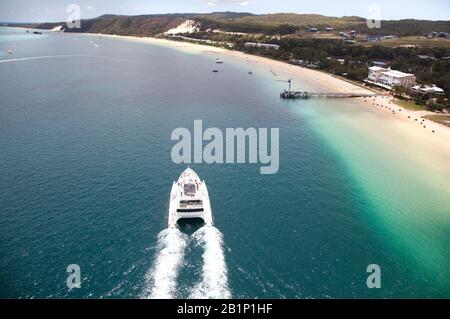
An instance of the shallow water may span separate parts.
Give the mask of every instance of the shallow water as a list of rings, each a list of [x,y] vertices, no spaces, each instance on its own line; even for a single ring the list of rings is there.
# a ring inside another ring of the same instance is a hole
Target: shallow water
[[[257,164],[197,164],[192,167],[208,185],[216,227],[221,234],[209,240],[215,250],[211,252],[192,230],[186,233],[173,251],[183,251],[175,276],[170,277],[170,268],[160,277],[173,297],[208,295],[211,282],[224,283],[223,277],[208,276],[208,254],[223,248],[226,289],[220,292],[237,298],[382,297],[450,297],[450,257],[450,201],[448,172],[439,171],[423,153],[426,147],[408,138],[393,124],[351,102],[314,100],[296,102],[279,100],[278,93],[286,85],[261,66],[229,58],[220,67],[214,63],[214,56],[129,41],[70,34],[51,34],[32,41],[19,40],[2,29],[0,47],[4,60],[8,48],[13,48],[15,59],[48,56],[60,57],[0,63],[0,297],[149,297],[155,289],[155,266],[160,255],[162,235],[167,225],[168,194],[172,183],[186,166],[172,163],[170,133],[177,127],[193,128],[193,120],[202,119],[204,127],[276,127],[280,128],[280,169],[276,175],[261,175]],[[382,289],[372,291],[366,287],[367,265],[377,263],[382,268]],[[81,265],[81,289],[66,288],[66,266],[73,263]]]

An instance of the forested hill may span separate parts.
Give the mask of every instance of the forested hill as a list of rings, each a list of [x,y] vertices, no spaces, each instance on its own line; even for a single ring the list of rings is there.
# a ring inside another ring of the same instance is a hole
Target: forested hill
[[[321,29],[328,27],[333,27],[335,31],[346,31],[350,29],[369,34],[393,34],[399,36],[419,35],[431,31],[450,32],[450,21],[409,20],[382,21],[382,29],[368,29],[365,18],[357,17],[328,17],[324,15],[284,13],[257,15],[249,13],[225,12],[215,12],[207,14],[190,13],[172,14],[163,14],[130,16],[114,15],[110,14],[87,20],[82,20],[81,29],[69,30],[64,31],[101,33],[110,34],[145,36],[154,36],[176,27],[188,19],[198,22],[203,30],[212,29],[219,29],[223,31],[234,32],[274,34],[290,34],[304,31],[307,26],[312,26]],[[27,24],[28,27],[48,29],[61,25],[65,26],[65,22],[57,22],[55,23]]]

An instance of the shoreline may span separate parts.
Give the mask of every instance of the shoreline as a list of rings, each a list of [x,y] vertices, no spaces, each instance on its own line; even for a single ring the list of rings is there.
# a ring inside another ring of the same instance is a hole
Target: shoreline
[[[381,91],[371,88],[367,88],[323,71],[310,69],[277,60],[218,47],[194,43],[148,37],[129,36],[95,33],[72,33],[78,36],[90,36],[138,42],[172,48],[191,53],[223,58],[227,57],[237,59],[250,65],[255,64],[280,79],[293,79],[293,89],[296,90],[296,83],[302,83],[306,86],[302,90],[316,90],[340,93],[372,93]],[[391,96],[382,96],[374,98],[354,98],[346,100],[357,104],[375,114],[383,116],[387,119],[394,120],[411,139],[433,144],[436,148],[440,148],[442,153],[447,153],[450,161],[450,127],[427,119],[422,118],[427,115],[436,115],[436,113],[425,111],[411,111],[395,103],[395,99]]]
[[[380,92],[379,90],[363,87],[330,74],[322,71],[305,68],[265,57],[243,53],[243,52],[230,50],[223,48],[193,43],[147,37],[125,36],[117,35],[86,33],[80,33],[95,36],[100,36],[110,38],[130,40],[179,49],[182,49],[201,54],[227,56],[245,61],[249,64],[258,64],[270,72],[275,72],[279,78],[292,78],[294,82],[293,86],[295,90],[296,79],[306,82],[313,88],[340,93],[367,93]],[[409,123],[412,129],[422,132],[434,137],[440,137],[446,141],[450,145],[450,127],[444,125],[427,119],[422,118],[427,115],[435,115],[437,114],[429,111],[411,111],[395,103],[396,99],[391,96],[387,97],[378,97],[374,99],[356,98],[352,100],[360,105],[385,115],[389,114],[393,116],[401,122]],[[423,121],[425,126],[417,124]]]

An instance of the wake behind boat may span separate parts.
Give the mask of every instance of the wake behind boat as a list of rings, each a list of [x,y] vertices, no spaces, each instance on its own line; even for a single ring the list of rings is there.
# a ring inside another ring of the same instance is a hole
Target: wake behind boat
[[[177,182],[174,182],[171,190],[169,204],[169,212],[168,227],[171,228],[176,227],[177,222],[181,219],[192,219],[199,218],[204,221],[205,226],[213,226],[213,221],[209,196],[205,182],[200,180],[199,176],[190,168],[187,168],[180,176]]]

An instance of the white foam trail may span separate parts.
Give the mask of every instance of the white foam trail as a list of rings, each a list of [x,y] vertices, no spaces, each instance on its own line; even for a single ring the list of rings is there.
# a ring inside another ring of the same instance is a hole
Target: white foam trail
[[[191,291],[190,298],[199,299],[207,298],[214,299],[224,299],[231,298],[231,294],[228,287],[228,272],[224,256],[223,241],[223,234],[215,227],[206,226],[201,228],[194,233],[192,237],[197,245],[202,246],[204,252],[202,256],[203,260],[203,268],[202,281],[195,285]]]
[[[18,58],[12,59],[0,60],[0,63],[7,63],[25,61],[33,60],[46,59],[62,58],[79,57],[91,57],[98,58],[111,59],[115,59],[110,57],[105,56],[93,55],[50,55],[48,56],[38,56],[32,57]]]
[[[175,228],[169,228],[159,233],[158,238],[156,258],[152,267],[146,275],[147,284],[144,292],[142,298],[169,299],[174,298],[174,294],[176,289],[178,271],[183,262],[185,251],[188,241],[188,236],[184,234],[179,230]]]

